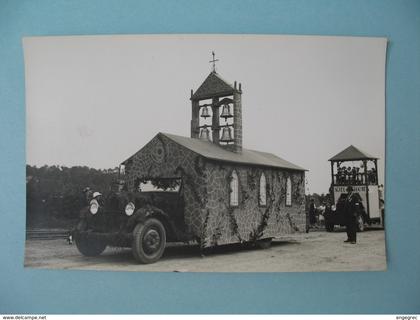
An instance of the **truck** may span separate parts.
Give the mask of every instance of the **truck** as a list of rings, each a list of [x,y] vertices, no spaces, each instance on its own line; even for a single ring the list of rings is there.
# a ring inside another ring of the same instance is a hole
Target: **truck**
[[[379,184],[378,176],[378,158],[371,155],[352,145],[329,159],[331,166],[331,180],[330,193],[331,205],[327,206],[324,214],[326,231],[332,232],[337,225],[342,226],[346,225],[346,219],[343,204],[345,200],[348,186],[351,186],[360,199],[358,206],[357,218],[358,224],[358,231],[364,231],[366,226],[377,225],[384,227],[385,213],[383,191],[383,185]]]

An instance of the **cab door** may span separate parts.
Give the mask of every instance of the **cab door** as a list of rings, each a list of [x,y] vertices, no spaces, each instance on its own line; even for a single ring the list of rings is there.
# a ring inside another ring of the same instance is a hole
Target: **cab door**
[[[376,185],[370,185],[368,186],[369,206],[369,218],[372,219],[377,218],[381,218],[381,214],[379,206],[379,201],[378,186]]]

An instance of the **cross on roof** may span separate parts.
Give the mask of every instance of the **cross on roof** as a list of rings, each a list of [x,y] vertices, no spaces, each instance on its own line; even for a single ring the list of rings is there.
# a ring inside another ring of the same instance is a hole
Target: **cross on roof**
[[[213,59],[210,61],[208,62],[213,64],[213,72],[216,72],[216,65],[215,63],[220,60],[216,59],[215,58],[215,54],[213,50],[212,53]]]

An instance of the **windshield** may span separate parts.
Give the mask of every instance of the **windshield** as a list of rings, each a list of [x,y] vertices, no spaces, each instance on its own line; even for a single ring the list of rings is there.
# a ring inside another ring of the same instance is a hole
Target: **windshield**
[[[139,182],[138,187],[138,191],[141,192],[177,192],[180,190],[181,184],[181,179],[179,178],[162,178],[160,179],[146,179]]]

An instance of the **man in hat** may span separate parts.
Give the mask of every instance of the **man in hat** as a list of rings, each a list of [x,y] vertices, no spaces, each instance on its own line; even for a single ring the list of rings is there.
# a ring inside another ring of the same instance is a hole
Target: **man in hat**
[[[347,192],[344,209],[345,211],[346,227],[347,239],[343,242],[348,242],[352,244],[356,244],[357,230],[357,220],[358,208],[360,201],[360,196],[356,193],[353,192],[353,186],[348,186],[346,190]]]
[[[90,201],[91,199],[92,201],[92,195],[93,193],[90,187],[85,187],[87,188],[84,188],[82,192],[83,192],[85,200],[85,205],[89,205]]]
[[[94,192],[92,198],[97,200],[101,198],[100,197],[103,195],[99,192]]]
[[[92,196],[92,200],[96,200],[99,204],[102,204],[102,194],[99,192],[94,192]]]

